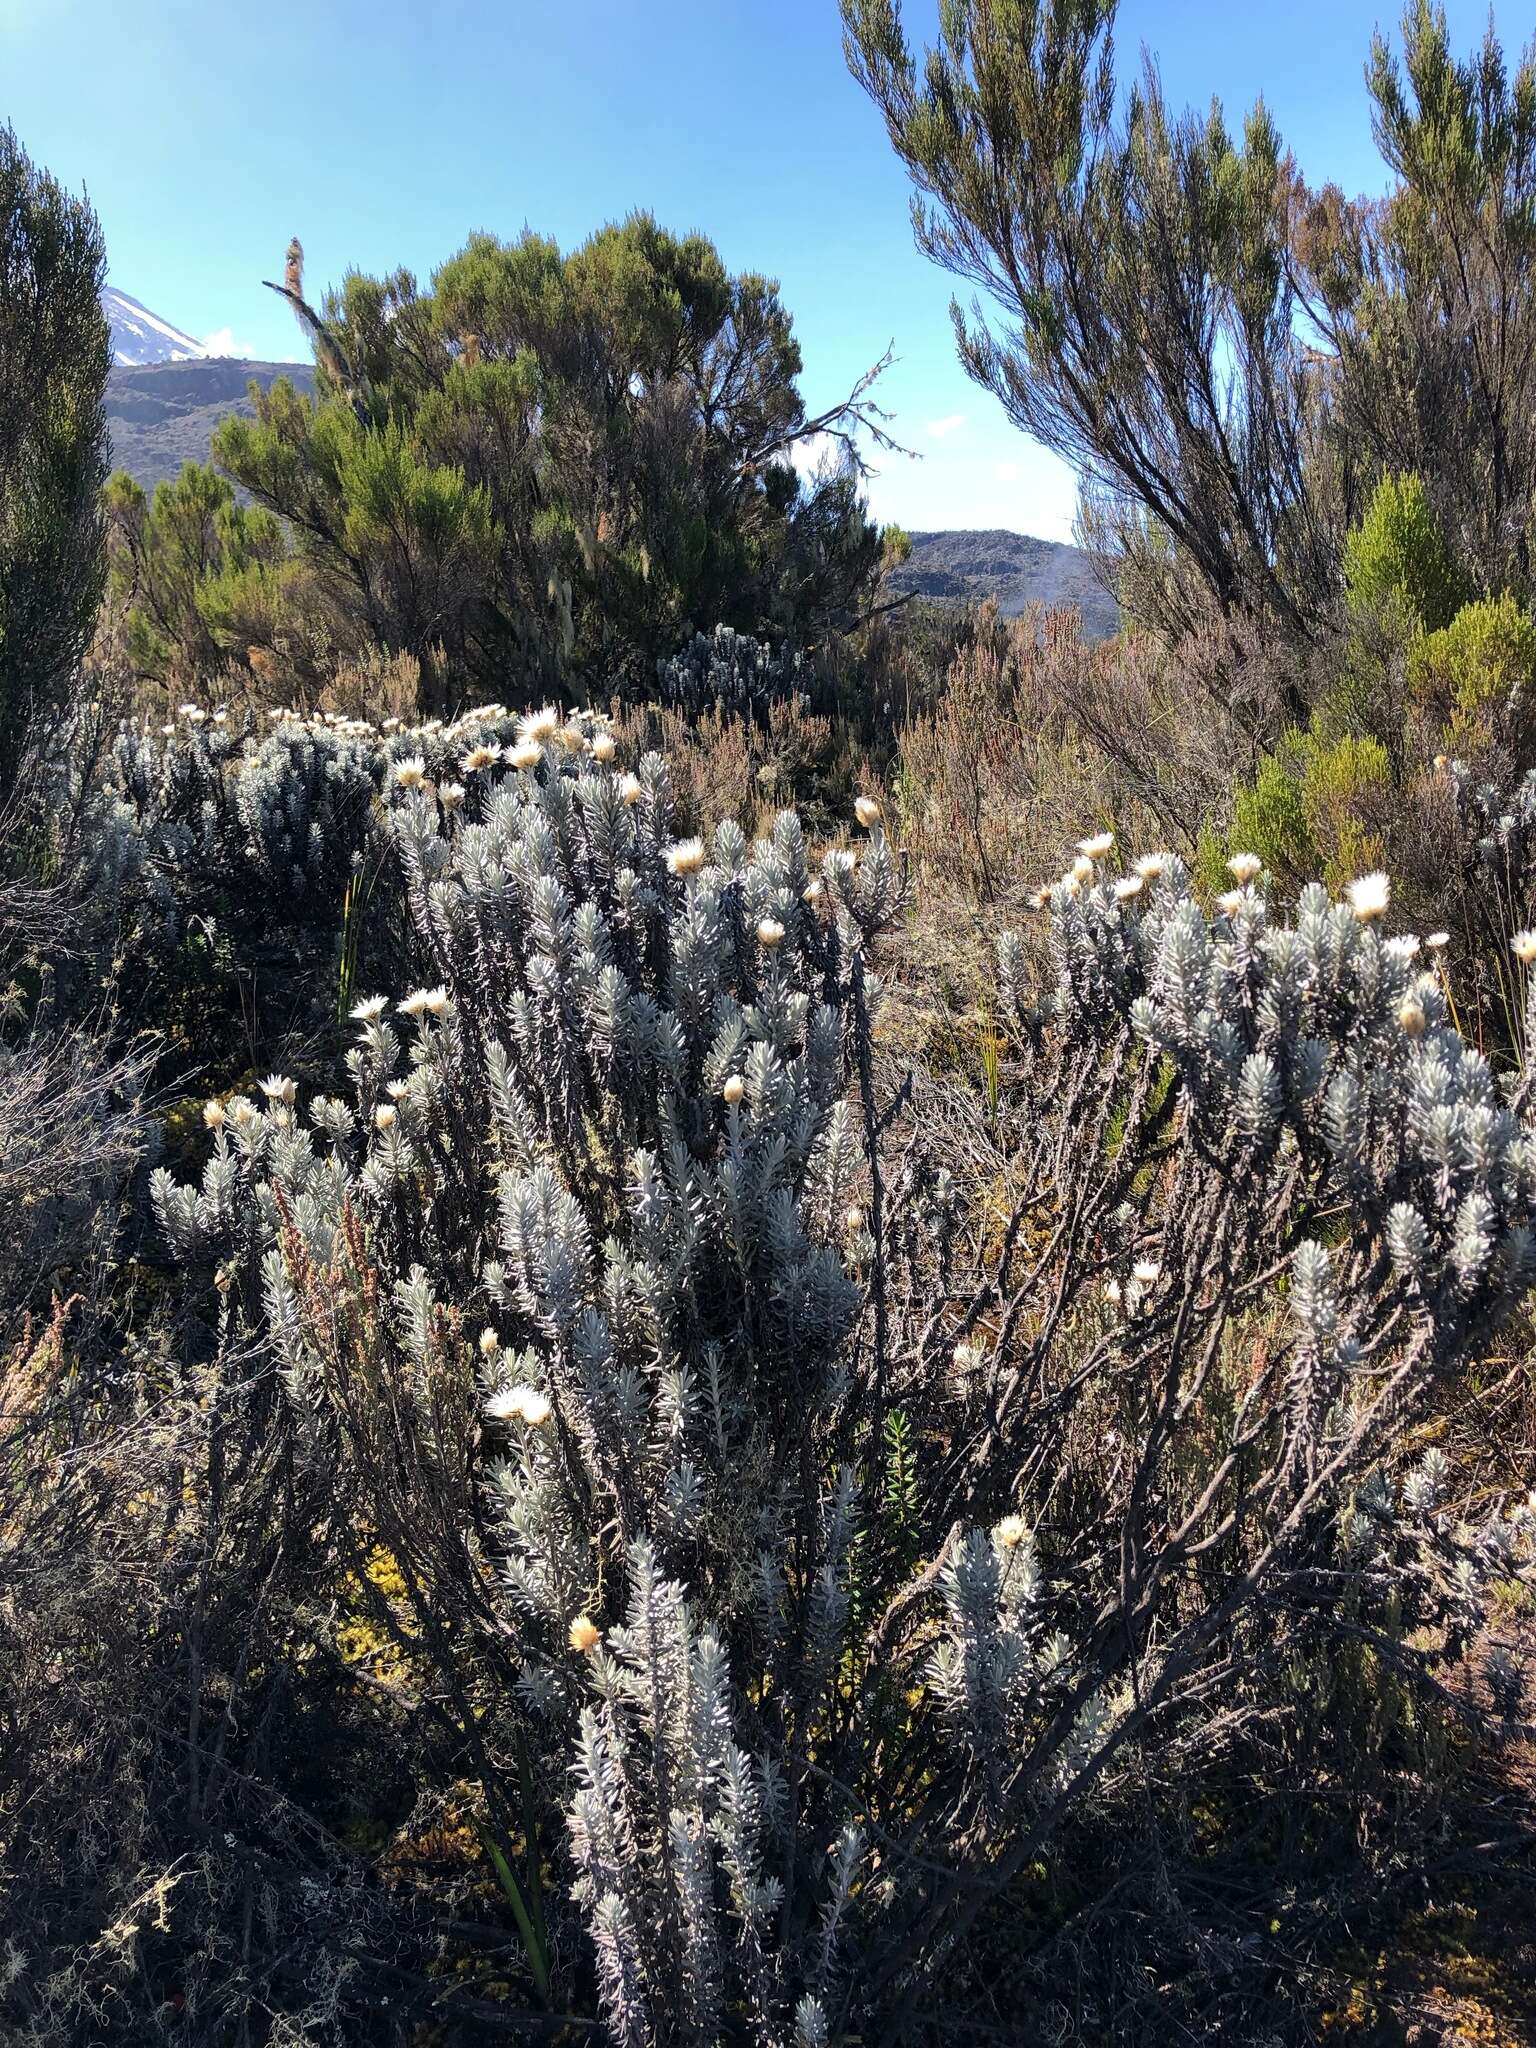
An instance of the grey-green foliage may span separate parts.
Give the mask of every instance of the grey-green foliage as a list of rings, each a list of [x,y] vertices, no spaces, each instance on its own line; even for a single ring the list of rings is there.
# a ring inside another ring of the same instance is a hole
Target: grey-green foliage
[[[697,1630],[682,1585],[662,1578],[649,1545],[639,1540],[628,1557],[629,1604],[624,1623],[592,1658],[595,1701],[580,1714],[576,1792],[569,1818],[580,1896],[590,1913],[608,2022],[616,2041],[640,2044],[656,2038],[658,2007],[680,2005],[680,2037],[702,2043],[722,2038],[727,1982],[745,2003],[751,2039],[785,2040],[792,2010],[797,2041],[814,2040],[826,2023],[823,1996],[836,1981],[839,1941],[865,1861],[865,1838],[851,1822],[828,1846],[813,1884],[826,1903],[820,1920],[792,1956],[783,1945],[784,1871],[795,1862],[788,1786],[778,1763],[745,1750],[734,1727],[729,1659],[719,1636]],[[658,1881],[646,1881],[653,1851]]]
[[[1303,890],[1288,921],[1274,914],[1262,876],[1231,890],[1211,918],[1195,903],[1181,862],[1161,854],[1124,878],[1083,863],[1049,891],[1054,985],[1043,1002],[1032,1000],[1017,940],[1000,946],[1002,998],[1026,1035],[1054,1044],[1061,1071],[1098,1078],[1128,1120],[1122,1138],[1091,1108],[1084,1123],[1137,1168],[1136,1125],[1177,1132],[1159,1199],[1108,1163],[1096,1179],[1122,1345],[1165,1376],[1148,1414],[1136,1487],[1172,1481],[1178,1428],[1220,1381],[1224,1320],[1278,1282],[1285,1287],[1290,1339],[1280,1348],[1255,1324],[1253,1367],[1223,1428],[1222,1472],[1246,1468],[1243,1515],[1257,1531],[1272,1590],[1316,1584],[1319,1518],[1335,1517],[1335,1553],[1380,1626],[1408,1628],[1408,1613],[1463,1643],[1491,1579],[1532,1532],[1527,1511],[1468,1535],[1424,1519],[1447,1475],[1432,1459],[1403,1477],[1401,1515],[1390,1467],[1395,1440],[1414,1404],[1483,1349],[1536,1280],[1536,1137],[1525,1117],[1527,1083],[1499,1076],[1452,1028],[1444,983],[1416,934],[1385,935],[1386,878],[1366,878],[1339,904],[1317,885]],[[1157,1570],[1174,1574],[1199,1522],[1173,1515]]]
[[[881,828],[812,864],[792,815],[753,846],[729,823],[707,844],[674,839],[665,763],[619,772],[599,721],[539,713],[491,760],[423,735],[383,739],[380,777],[424,985],[395,1004],[360,1002],[345,1102],[270,1076],[263,1097],[220,1105],[201,1187],[156,1176],[155,1206],[189,1280],[220,1267],[224,1304],[273,1357],[298,1467],[349,1496],[419,1581],[450,1681],[477,1701],[465,1733],[529,1743],[560,1795],[597,2002],[616,2041],[814,2043],[885,2026],[957,1956],[986,1974],[972,1935],[1138,1741],[1192,1769],[1225,1698],[1294,1717],[1298,1679],[1338,1653],[1335,1619],[1378,1633],[1409,1676],[1480,1628],[1492,1582],[1529,1571],[1530,1514],[1498,1508],[1474,1531],[1443,1513],[1444,1470],[1401,1456],[1404,1418],[1494,1332],[1530,1284],[1536,1144],[1516,1101],[1450,1027],[1439,983],[1410,939],[1309,890],[1286,923],[1254,884],[1207,917],[1171,856],[1118,883],[1091,860],[1050,895],[1054,987],[1039,999],[1016,940],[1000,947],[1001,998],[1014,1035],[992,1137],[935,1081],[903,1137],[872,1036],[870,952],[901,904],[901,871]],[[888,1401],[921,1418],[897,1542],[881,1518]],[[1518,1718],[1524,1680],[1515,1650],[1499,1644],[1495,1705]]]
[[[1051,1014],[1061,1028],[1089,1042],[1123,1026],[1176,1068],[1189,1109],[1210,1143],[1255,1178],[1310,1179],[1349,1203],[1350,1231],[1340,1252],[1352,1311],[1369,1318],[1385,1296],[1379,1251],[1390,1251],[1428,1353],[1450,1354],[1478,1341],[1526,1293],[1536,1273],[1530,1222],[1536,1203],[1536,1141],[1509,1104],[1491,1067],[1452,1027],[1443,985],[1414,935],[1383,936],[1368,898],[1364,917],[1314,883],[1300,893],[1291,924],[1274,920],[1262,888],[1238,887],[1211,924],[1192,898],[1182,865],[1169,856],[1160,874],[1129,898],[1107,885],[1059,884],[1053,896],[1053,944],[1059,971]],[[1323,1300],[1329,1253],[1314,1245],[1296,1279],[1295,1301]],[[1320,1307],[1308,1327],[1332,1340],[1336,1321]]]
[[[258,916],[304,917],[338,901],[367,834],[372,799],[384,764],[378,748],[315,722],[284,721],[264,736],[230,723],[224,714],[200,714],[159,735],[125,724],[118,738],[107,789],[112,806],[103,831],[120,850],[114,865],[134,878],[170,929],[179,929],[189,911],[220,891],[246,898]]]
[[[658,691],[662,701],[679,709],[699,714],[721,707],[740,716],[766,718],[770,705],[804,692],[809,677],[804,656],[794,646],[775,646],[721,624],[711,634],[697,633],[680,653],[657,662]]]
[[[856,1005],[875,999],[861,950],[894,913],[901,887],[884,835],[873,833],[860,860],[834,851],[813,877],[797,819],[786,814],[756,847],[726,824],[709,847],[671,839],[666,768],[652,756],[630,777],[599,764],[576,726],[545,735],[530,764],[445,814],[432,787],[386,782],[414,923],[439,982],[404,1000],[410,1055],[394,1022],[364,1003],[350,1066],[354,1103],[314,1102],[303,1127],[275,1075],[264,1108],[244,1098],[223,1106],[200,1190],[158,1174],[153,1191],[163,1229],[183,1262],[244,1261],[309,1455],[323,1457],[326,1359],[304,1324],[274,1191],[318,1268],[334,1264],[347,1210],[366,1220],[381,1264],[400,1273],[394,1322],[406,1379],[425,1367],[438,1297],[446,1289],[516,1341],[482,1346],[490,1502],[508,1617],[522,1647],[521,1699],[560,1742],[585,1690],[567,1639],[572,1620],[601,1611],[604,1576],[629,1587],[630,1630],[592,1670],[602,1699],[581,1742],[594,1775],[575,1822],[610,2009],[620,2017],[631,1994],[673,2025],[682,1914],[704,1974],[686,1993],[693,2038],[711,2038],[705,2016],[746,1995],[767,2041],[802,2003],[801,2033],[816,2038],[816,1985],[828,1976],[856,1859],[852,1838],[827,1865],[828,1913],[816,1922],[813,1960],[785,1956],[769,1912],[783,1835],[754,1818],[770,1791],[738,1742],[689,1759],[695,1724],[660,1708],[653,1688],[687,1684],[700,1657],[725,1687],[725,1651],[762,1635],[795,1715],[819,1713],[836,1670],[853,1531],[853,1483],[799,1470],[798,1445],[852,1439],[848,1352],[861,1297],[836,1248],[861,1153],[844,1101]],[[656,1793],[624,1826],[647,1846],[620,1888],[604,1876],[601,1757],[619,1747]],[[679,1648],[693,1624],[664,1568],[684,1571],[716,1635]],[[739,1926],[713,1928],[715,1872]],[[621,1704],[648,1683],[651,1705],[631,1718]],[[803,1585],[786,1581],[789,1549],[802,1546]],[[484,1200],[487,1146],[497,1199]]]

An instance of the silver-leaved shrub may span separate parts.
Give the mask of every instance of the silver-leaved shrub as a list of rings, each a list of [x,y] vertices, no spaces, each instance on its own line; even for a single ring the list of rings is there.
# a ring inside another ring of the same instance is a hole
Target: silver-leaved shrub
[[[499,1813],[520,1781],[524,1839],[564,1834],[553,1934],[518,1908],[531,1974],[590,1981],[611,2038],[626,2043],[867,2039],[994,1991],[999,1941],[1041,1857],[1108,1808],[1307,1717],[1343,1674],[1432,1695],[1483,1624],[1489,1587],[1530,1570],[1531,1514],[1496,1502],[1475,1528],[1447,1514],[1445,1463],[1407,1448],[1427,1397],[1478,1358],[1536,1278],[1536,1139],[1515,1097],[1455,1032],[1431,954],[1381,930],[1384,884],[1341,904],[1312,888],[1282,917],[1252,870],[1209,916],[1172,855],[1119,874],[1098,841],[1047,896],[1051,969],[1043,984],[1017,938],[999,943],[998,1003],[1008,1031],[993,1102],[895,1058],[883,1039],[873,957],[901,917],[906,882],[872,803],[857,841],[814,857],[793,814],[754,845],[729,821],[706,842],[676,838],[664,762],[620,766],[600,720],[545,712],[510,732],[361,746],[399,867],[421,985],[359,1002],[341,1091],[306,1095],[284,1074],[208,1109],[212,1148],[198,1185],[157,1174],[154,1202],[191,1294],[213,1280],[223,1344],[274,1376],[274,1420],[304,1485],[388,1550],[404,1583],[402,1640]],[[306,768],[267,764],[310,794],[264,797],[253,835],[290,853],[318,801]],[[1479,1710],[1523,1713],[1519,1661],[1496,1646]],[[580,1966],[559,1931],[577,1917],[586,1933]]]

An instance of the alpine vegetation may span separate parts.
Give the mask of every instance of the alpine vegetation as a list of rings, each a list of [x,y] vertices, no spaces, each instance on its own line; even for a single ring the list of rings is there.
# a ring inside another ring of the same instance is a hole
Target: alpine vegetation
[[[794,649],[777,648],[721,625],[711,635],[697,634],[683,651],[657,663],[658,690],[662,702],[696,715],[717,708],[743,717],[765,719],[773,703],[805,693],[810,677],[804,658]]]
[[[1506,63],[1493,29],[1466,63],[1428,0],[1374,44],[1365,86],[1385,172],[1369,202],[1307,182],[1261,104],[1240,127],[1122,74],[1112,0],[1053,7],[945,0],[933,50],[910,48],[897,0],[842,0],[846,55],[914,185],[918,246],[984,296],[956,332],[970,377],[1079,472],[1081,530],[1120,627],[1090,642],[1073,612],[894,591],[908,536],[869,517],[869,456],[900,453],[874,387],[902,340],[821,413],[778,285],[638,213],[571,244],[478,232],[443,266],[308,286],[298,239],[268,281],[315,353],[313,382],[270,381],[173,483],[107,482],[99,224],[0,131],[0,965],[0,2042],[7,2048],[493,2048],[510,2040],[673,2048],[839,2048],[1523,2038],[1528,2033],[1536,1565],[1536,48]]]
[[[860,800],[858,845],[813,860],[791,813],[754,845],[730,822],[706,841],[674,838],[664,761],[621,767],[598,718],[544,712],[452,802],[415,755],[384,789],[423,981],[357,1004],[344,1095],[305,1098],[285,1075],[210,1111],[211,1148],[200,1186],[155,1173],[154,1205],[189,1288],[212,1282],[229,1357],[267,1360],[298,1485],[345,1502],[400,1572],[391,1623],[497,1810],[521,1767],[524,1857],[559,1861],[565,1899],[520,1907],[535,1984],[577,1965],[559,1926],[577,1914],[607,2031],[619,2042],[827,2041],[939,2029],[936,1999],[982,2001],[1027,1874],[1144,1784],[1280,1741],[1273,1796],[1308,1770],[1312,1697],[1371,1652],[1371,1683],[1429,1711],[1483,1620],[1492,1582],[1529,1571],[1533,1517],[1507,1502],[1469,1528],[1440,1513],[1444,1471],[1409,1455],[1412,1421],[1520,1304],[1536,1272],[1536,1137],[1485,1060],[1461,1041],[1416,939],[1381,936],[1384,879],[1337,903],[1315,887],[1282,917],[1250,859],[1211,916],[1170,853],[1116,876],[1104,834],[1046,894],[1054,980],[1037,986],[1016,937],[998,947],[1009,1056],[990,1126],[957,1089],[896,1070],[881,1048],[876,958],[903,903],[904,877],[874,800]],[[1482,1679],[1490,1713],[1523,1716],[1525,1674],[1506,1656]]]

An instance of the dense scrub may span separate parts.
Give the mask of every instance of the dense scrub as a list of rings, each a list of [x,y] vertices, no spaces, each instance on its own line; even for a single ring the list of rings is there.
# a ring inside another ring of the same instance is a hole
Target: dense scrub
[[[880,971],[911,885],[874,800],[819,858],[788,811],[755,844],[734,824],[680,838],[664,759],[622,760],[601,718],[486,714],[390,737],[290,719],[237,744],[206,720],[122,736],[85,844],[138,908],[130,946],[155,946],[204,876],[300,918],[372,843],[405,906],[395,989],[350,982],[344,1021],[313,1010],[299,1065],[209,1095],[180,1163],[154,1166],[112,1243],[49,1190],[73,1292],[11,1339],[4,1572],[13,1704],[9,2018],[18,2038],[408,2038],[430,2013],[469,2040],[521,2012],[600,2013],[615,2040],[944,2038],[998,2010],[1054,2026],[1138,2028],[1144,1968],[1184,1970],[1190,2019],[1306,1995],[1282,1959],[1319,1940],[1372,1869],[1340,1829],[1424,1826],[1466,1743],[1524,1716],[1526,1676],[1508,1600],[1529,1569],[1531,1517],[1508,1490],[1458,1516],[1451,1463],[1418,1428],[1471,1387],[1536,1271],[1536,1144],[1519,1075],[1504,1083],[1458,1036],[1432,955],[1383,929],[1384,889],[1276,901],[1253,859],[1209,914],[1171,851],[1120,864],[1104,834],[1051,890],[1044,952],[999,944],[991,1093],[894,1063],[879,1043]],[[1205,1871],[1201,1920],[1157,1918],[1065,2008],[1054,1980],[1078,1919],[1110,1909],[1115,1842]],[[83,1070],[79,1186],[102,1192],[156,1147],[151,1123],[107,1110],[132,1080]],[[36,1038],[12,1055],[12,1091],[48,1086]],[[1227,1815],[1212,1846],[1176,1818],[1200,1801]],[[1227,1975],[1202,1975],[1189,1941],[1226,1943]]]
[[[867,388],[810,422],[776,290],[638,216],[572,252],[479,236],[432,281],[351,279],[316,312],[295,247],[281,286],[317,349],[317,402],[280,388],[155,503],[110,487],[111,591],[88,657],[79,648],[104,571],[90,424],[96,224],[11,149],[11,266],[48,305],[80,435],[42,460],[33,398],[0,421],[36,489],[0,520],[0,591],[54,593],[34,650],[0,618],[0,1050],[0,2031],[17,2048],[602,2040],[648,2044],[1390,2039],[1461,2012],[1480,2039],[1514,2034],[1530,1872],[1536,1445],[1529,1296],[1536,1274],[1536,803],[1526,276],[1536,64],[1453,66],[1429,9],[1407,21],[1408,97],[1383,48],[1370,78],[1395,194],[1372,212],[1302,188],[1269,125],[1180,120],[1150,77],[1121,122],[1107,59],[1113,9],[947,9],[942,51],[920,75],[883,0],[848,0],[849,53],[927,196],[926,246],[1016,306],[1006,333],[964,328],[965,362],[1025,422],[1078,454],[1127,625],[1095,647],[1068,617],[888,605],[853,462],[802,486],[788,451],[809,429],[879,428]],[[0,308],[0,402],[31,362]],[[39,261],[38,221],[67,228],[58,272]]]

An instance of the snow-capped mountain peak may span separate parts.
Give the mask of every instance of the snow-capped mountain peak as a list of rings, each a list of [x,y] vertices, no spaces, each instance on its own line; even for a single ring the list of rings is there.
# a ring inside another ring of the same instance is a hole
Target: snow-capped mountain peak
[[[102,305],[109,325],[114,364],[121,367],[140,366],[164,362],[207,359],[212,352],[203,344],[175,328],[121,290],[109,287],[102,292]]]

